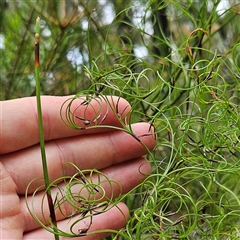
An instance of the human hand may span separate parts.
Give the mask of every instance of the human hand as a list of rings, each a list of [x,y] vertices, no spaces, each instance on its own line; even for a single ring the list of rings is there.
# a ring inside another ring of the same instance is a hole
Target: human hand
[[[122,193],[126,193],[139,183],[144,178],[144,174],[148,174],[151,169],[150,164],[142,156],[147,153],[145,148],[134,138],[123,131],[98,128],[87,130],[78,130],[70,128],[63,123],[60,117],[59,110],[63,103],[68,97],[60,97],[42,96],[42,108],[44,125],[46,154],[47,158],[49,175],[50,179],[54,180],[62,176],[64,167],[64,174],[71,175],[75,173],[73,168],[69,165],[65,165],[66,162],[72,162],[81,169],[97,169],[107,175],[109,179],[116,181],[122,186]],[[38,177],[43,177],[39,140],[36,104],[35,98],[31,97],[1,102],[0,123],[1,123],[0,144],[0,178],[1,184],[0,195],[1,217],[0,215],[1,227],[1,239],[54,239],[53,235],[40,227],[32,218],[27,208],[24,195],[29,182]],[[113,207],[107,212],[94,216],[89,232],[102,229],[119,229],[124,226],[129,213],[127,207],[123,203],[119,203],[117,207]],[[138,123],[132,125],[135,136],[142,136],[141,140],[150,150],[154,148],[155,142],[153,135],[149,134],[149,125],[145,123]],[[112,98],[112,106],[117,106],[119,112],[126,116],[131,107],[126,108],[129,104],[122,98],[118,103],[116,98]],[[105,120],[101,124],[122,127],[114,112],[110,109]],[[64,218],[58,210],[56,212],[58,227],[67,231],[69,220]],[[99,233],[96,235],[91,235],[84,237],[80,239],[100,239],[108,235],[107,233]],[[34,198],[34,206],[40,206],[43,195],[40,191]],[[28,194],[31,195],[38,186],[44,183],[40,181],[36,181],[30,186]],[[120,195],[120,188],[114,185],[114,196]],[[102,112],[106,111],[106,103],[102,102]],[[36,213],[41,220],[41,214],[40,210]],[[49,215],[47,206],[44,214]],[[83,109],[79,109],[80,116]],[[80,222],[79,228],[83,227]],[[67,206],[65,208],[67,212]]]

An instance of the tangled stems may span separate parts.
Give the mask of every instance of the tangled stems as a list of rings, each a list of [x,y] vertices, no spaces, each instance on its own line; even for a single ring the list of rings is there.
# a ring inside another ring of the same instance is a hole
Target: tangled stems
[[[107,81],[93,82],[92,89],[93,96],[104,99],[104,93],[113,92],[121,96],[125,96],[134,104],[130,114],[130,122],[134,120],[136,116],[154,123],[159,139],[158,145],[151,159],[154,167],[151,175],[140,185],[138,191],[127,193],[126,200],[132,212],[132,216],[125,229],[118,233],[124,239],[129,239],[133,236],[137,239],[220,239],[237,239],[239,235],[239,188],[238,184],[239,172],[239,93],[239,88],[236,73],[226,57],[218,57],[216,51],[202,49],[212,58],[204,61],[200,60],[193,63],[193,67],[198,66],[197,70],[176,64],[169,58],[169,62],[182,70],[184,79],[180,82],[174,84],[162,76],[161,72],[157,71],[157,78],[155,82],[147,81],[143,83],[136,81],[137,75],[128,71],[129,77],[133,80],[125,79],[127,84],[122,87],[122,81],[116,82],[116,76],[109,75]],[[77,111],[71,111],[68,122],[75,127],[92,128],[96,122],[82,116],[76,117]],[[148,82],[150,96],[140,91],[132,90],[137,84],[140,90]],[[104,125],[103,117],[96,112],[95,119]],[[228,70],[231,77],[231,81],[221,73]],[[94,91],[96,85],[103,91],[99,92]],[[79,97],[86,96],[82,91],[74,101]],[[91,122],[92,126],[83,124]],[[83,123],[79,124],[79,118]],[[123,128],[127,128],[126,123]]]

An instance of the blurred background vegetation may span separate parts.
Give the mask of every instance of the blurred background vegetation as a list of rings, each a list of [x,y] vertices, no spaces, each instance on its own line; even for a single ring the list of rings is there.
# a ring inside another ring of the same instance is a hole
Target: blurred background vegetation
[[[133,65],[135,60],[150,64],[154,71],[165,71],[164,77],[167,82],[176,81],[182,73],[177,71],[175,67],[163,58],[171,54],[171,61],[192,64],[196,58],[211,58],[215,51],[219,55],[227,53],[239,39],[238,9],[236,1],[182,1],[178,3],[171,1],[123,1],[119,0],[65,1],[29,1],[1,1],[1,28],[0,32],[1,72],[1,100],[34,95],[34,74],[33,53],[35,26],[35,20],[38,15],[42,20],[41,58],[42,88],[43,94],[51,94],[58,95],[75,93],[88,86],[89,81],[84,74],[83,68],[84,64],[89,67],[93,58],[97,58],[105,52],[104,60],[98,62],[102,68],[107,68],[119,63]],[[192,60],[185,48],[190,37],[189,47],[193,47],[193,52],[198,50],[195,48],[207,47],[208,51],[199,51],[195,53]],[[197,29],[201,30],[194,33]]]
[[[41,19],[41,50],[40,54],[42,94],[51,95],[62,95],[75,94],[99,81],[118,87],[121,91],[105,90],[109,94],[118,93],[129,100],[134,106],[132,122],[142,120],[154,124],[159,139],[151,160],[153,165],[153,173],[140,187],[137,193],[127,196],[126,201],[131,209],[132,216],[124,230],[115,239],[168,239],[237,239],[240,235],[240,187],[238,183],[240,172],[240,124],[239,119],[240,85],[240,4],[238,0],[204,0],[200,1],[148,0],[95,0],[21,1],[1,0],[0,5],[1,27],[0,32],[0,99],[4,100],[35,95],[34,62],[34,46],[35,20],[38,15]],[[121,71],[114,71],[118,66],[125,66]],[[108,74],[113,70],[115,74]]]

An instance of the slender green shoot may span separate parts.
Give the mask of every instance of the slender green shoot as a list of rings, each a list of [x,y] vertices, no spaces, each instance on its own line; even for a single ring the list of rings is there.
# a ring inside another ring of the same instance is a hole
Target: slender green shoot
[[[39,44],[40,34],[40,19],[39,16],[36,20],[36,24],[35,45],[35,70],[36,86],[36,90],[37,108],[38,116],[39,132],[40,144],[42,159],[43,172],[44,174],[45,187],[47,190],[47,196],[50,214],[50,218],[55,230],[57,229],[57,223],[55,214],[53,201],[52,199],[50,187],[50,182],[48,174],[48,170],[47,165],[45,148],[44,135],[43,123],[42,116],[41,101],[40,94],[41,96],[40,83],[40,78],[39,65],[40,67],[39,58],[39,48],[40,42]],[[55,239],[58,240],[59,236],[57,235],[57,231],[55,232],[54,230]]]

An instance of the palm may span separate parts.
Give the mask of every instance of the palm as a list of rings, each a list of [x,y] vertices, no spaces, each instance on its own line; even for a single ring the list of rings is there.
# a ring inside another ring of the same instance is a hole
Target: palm
[[[0,161],[1,171],[1,195],[2,195],[0,199],[2,208],[1,210],[2,228],[2,235],[4,240],[5,236],[6,238],[10,238],[17,237],[14,239],[21,239],[24,230],[24,226],[23,217],[21,209],[21,201],[17,193],[17,190],[16,185],[13,180],[10,174],[2,164]]]
[[[92,129],[89,133],[72,129],[64,125],[59,115],[59,110],[66,98],[62,97],[42,97],[43,111],[43,119],[45,119],[45,137],[46,141],[45,145],[48,164],[49,177],[52,180],[62,177],[63,171],[68,176],[72,175],[77,171],[69,165],[65,165],[66,162],[72,162],[82,170],[87,169],[98,169],[110,179],[119,183],[113,187],[113,197],[118,196],[121,190],[119,184],[122,188],[122,192],[126,192],[138,184],[144,176],[144,173],[149,173],[150,169],[149,163],[141,156],[146,154],[146,149],[134,138],[123,131],[106,131],[102,129]],[[1,117],[4,131],[1,137],[2,144],[0,149],[1,159],[1,203],[2,239],[53,239],[53,235],[41,228],[32,218],[26,206],[25,197],[25,193],[29,184],[33,179],[43,176],[41,161],[41,157],[38,140],[35,104],[34,98],[27,98],[16,100],[3,102],[2,107],[4,113]],[[127,207],[120,202],[117,207],[112,208],[105,213],[95,216],[88,232],[102,229],[119,229],[125,224],[128,213]],[[151,134],[148,124],[142,123],[131,125],[135,136],[142,136],[141,141],[150,149],[154,148],[155,141]],[[43,193],[39,192],[34,198],[33,204],[35,213],[40,220],[49,215],[48,207],[45,200],[42,213],[40,207],[42,203]],[[69,231],[68,221],[58,210],[56,212],[58,227],[64,231]],[[108,111],[107,117],[103,123],[120,127],[121,126],[114,112]],[[44,181],[35,181],[28,190],[28,195],[30,199],[31,195],[39,186],[44,184]],[[120,114],[128,103],[124,100],[117,100]],[[100,239],[108,234],[102,233],[94,237],[94,239]],[[87,227],[80,222],[77,229],[84,229]],[[104,187],[109,195],[112,193],[108,191],[109,186],[105,184]],[[26,122],[25,116],[28,116],[28,121]],[[66,204],[65,211],[69,208]],[[8,117],[11,115],[11,123]],[[104,102],[102,108],[104,112]]]

